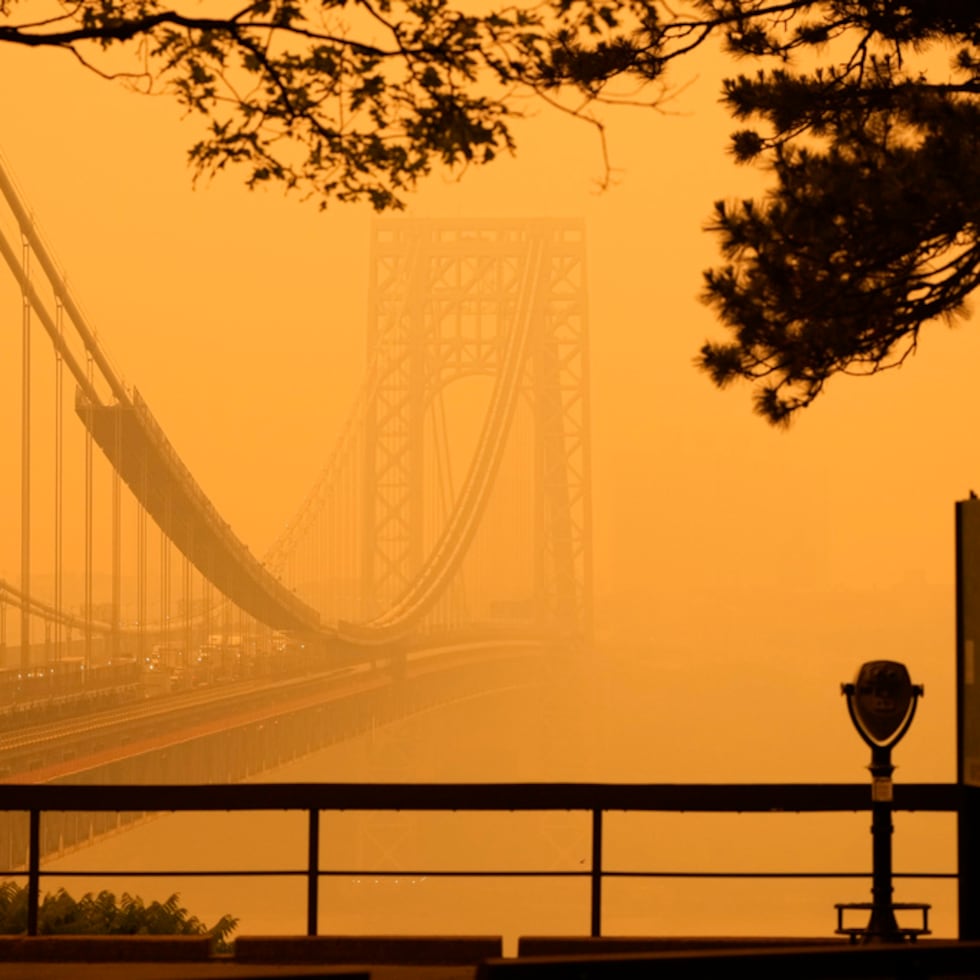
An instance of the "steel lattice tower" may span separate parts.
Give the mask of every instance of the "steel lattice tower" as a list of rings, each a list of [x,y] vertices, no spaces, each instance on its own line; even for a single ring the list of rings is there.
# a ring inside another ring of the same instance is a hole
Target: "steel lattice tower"
[[[461,221],[393,219],[375,224],[372,248],[368,341],[369,364],[375,373],[374,395],[366,410],[362,587],[368,617],[408,586],[424,559],[423,511],[426,505],[426,422],[443,390],[457,380],[476,375],[493,377],[499,370],[509,330],[529,329],[526,360],[520,376],[520,397],[533,418],[533,471],[526,483],[534,508],[534,596],[526,615],[538,625],[570,631],[588,640],[592,627],[592,574],[589,399],[584,223],[558,219]]]

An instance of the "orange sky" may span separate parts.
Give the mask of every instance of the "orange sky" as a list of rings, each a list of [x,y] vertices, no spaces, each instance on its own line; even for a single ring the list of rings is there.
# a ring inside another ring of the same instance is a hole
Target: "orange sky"
[[[693,658],[725,674],[733,694],[802,741],[820,738],[830,725],[853,741],[854,778],[865,757],[849,727],[837,689],[865,659],[903,659],[928,695],[901,758],[903,778],[939,779],[952,777],[953,503],[980,481],[972,436],[974,375],[980,340],[971,326],[928,328],[919,355],[902,370],[871,380],[840,380],[785,434],[754,417],[745,387],[719,394],[691,365],[702,339],[717,329],[699,299],[701,270],[716,261],[715,242],[701,230],[715,198],[749,195],[762,185],[759,173],[734,168],[724,153],[728,122],[717,107],[718,75],[707,59],[676,81],[691,83],[666,113],[624,109],[608,117],[616,187],[598,194],[601,155],[590,130],[542,109],[517,127],[518,155],[458,180],[435,174],[410,201],[409,214],[419,216],[584,216],[587,220],[592,351],[596,573],[600,639],[606,649],[637,651],[652,659]],[[275,191],[248,193],[234,173],[193,190],[184,155],[197,130],[168,99],[142,98],[108,84],[51,54],[6,50],[0,68],[0,147],[80,300],[126,380],[139,389],[201,485],[253,552],[262,553],[297,507],[322,465],[357,387],[363,357],[370,211],[336,204],[326,212]],[[0,570],[16,578],[15,519]],[[9,421],[5,467],[16,463],[17,421]],[[19,298],[10,296],[6,320],[15,339],[20,326]],[[799,713],[766,707],[788,696],[801,698]],[[17,408],[8,391],[0,407],[6,416]],[[6,342],[3,357],[16,357],[17,343]]]

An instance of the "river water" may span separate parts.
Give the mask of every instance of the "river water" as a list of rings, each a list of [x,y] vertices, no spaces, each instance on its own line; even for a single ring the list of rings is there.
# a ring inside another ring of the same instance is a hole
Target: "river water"
[[[384,727],[260,776],[266,782],[539,781],[671,782],[857,781],[865,777],[866,751],[849,725],[839,699],[824,698],[809,713],[800,704],[774,705],[758,697],[758,681],[717,662],[657,659],[656,670],[634,654],[599,658],[558,676],[549,688],[522,688],[457,703]],[[561,812],[521,814],[324,813],[321,817],[321,868],[397,871],[393,876],[359,874],[322,880],[319,931],[326,933],[441,933],[503,935],[509,952],[520,935],[586,934],[589,927],[589,879],[435,878],[422,872],[442,869],[583,871],[590,865],[589,815]],[[651,815],[611,813],[604,820],[604,863],[608,869],[662,871],[870,871],[868,814]],[[617,879],[604,882],[602,932],[623,935],[830,935],[836,924],[835,902],[869,901],[868,879]],[[306,859],[305,813],[257,813],[158,816],[129,831],[46,863],[45,870],[303,869]],[[158,900],[179,892],[181,904],[209,925],[226,912],[239,917],[238,935],[301,933],[305,930],[305,878],[62,878],[56,874],[44,881],[44,890],[64,887],[75,895],[104,888]],[[956,838],[951,815],[896,814],[895,865],[897,872],[953,871]],[[955,883],[914,878],[896,880],[896,901],[931,902],[934,934],[955,935]],[[780,687],[787,678],[771,675],[764,683]]]

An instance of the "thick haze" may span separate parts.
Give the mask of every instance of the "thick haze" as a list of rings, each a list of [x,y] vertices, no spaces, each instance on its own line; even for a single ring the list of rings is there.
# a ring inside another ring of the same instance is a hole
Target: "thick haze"
[[[972,325],[928,327],[918,355],[903,369],[870,380],[837,380],[788,433],[774,431],[753,414],[747,388],[718,393],[691,365],[701,341],[719,329],[699,299],[702,269],[719,262],[714,239],[701,230],[716,198],[749,196],[763,185],[759,172],[736,168],[725,154],[730,124],[716,103],[721,74],[703,59],[674,81],[690,84],[663,113],[633,109],[607,115],[615,185],[600,194],[601,148],[590,128],[533,106],[517,129],[518,155],[455,180],[437,173],[410,199],[408,214],[421,217],[584,216],[588,224],[597,614],[600,653],[644,658],[646,684],[683,663],[697,678],[674,703],[678,725],[732,733],[747,754],[734,778],[860,778],[866,752],[850,729],[837,687],[866,659],[902,659],[928,694],[911,733],[897,754],[900,780],[953,777],[953,503],[980,482],[980,447],[974,437],[980,338]],[[321,469],[362,374],[371,212],[335,204],[325,212],[275,190],[249,193],[234,171],[193,191],[184,156],[197,131],[168,98],[142,98],[90,75],[63,56],[4,49],[0,70],[0,146],[75,292],[127,382],[138,387],[193,474],[240,537],[261,555],[296,508]],[[707,738],[691,778],[726,778]],[[16,536],[9,535],[0,570],[16,580]],[[12,462],[18,421],[4,421]],[[15,303],[3,319],[16,333],[21,312]],[[803,772],[787,747],[805,746]]]

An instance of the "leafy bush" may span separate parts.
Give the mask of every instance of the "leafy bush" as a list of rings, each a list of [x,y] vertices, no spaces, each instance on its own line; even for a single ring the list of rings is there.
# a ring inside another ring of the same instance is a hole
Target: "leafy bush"
[[[38,933],[44,935],[210,935],[217,952],[223,952],[229,949],[229,937],[239,923],[236,917],[225,914],[210,928],[180,905],[178,893],[173,894],[163,903],[155,901],[147,906],[141,898],[124,893],[118,898],[111,892],[88,893],[76,900],[62,888],[55,893],[44,895],[40,903],[38,919]],[[27,928],[27,888],[10,881],[0,883],[0,934],[23,934]]]

